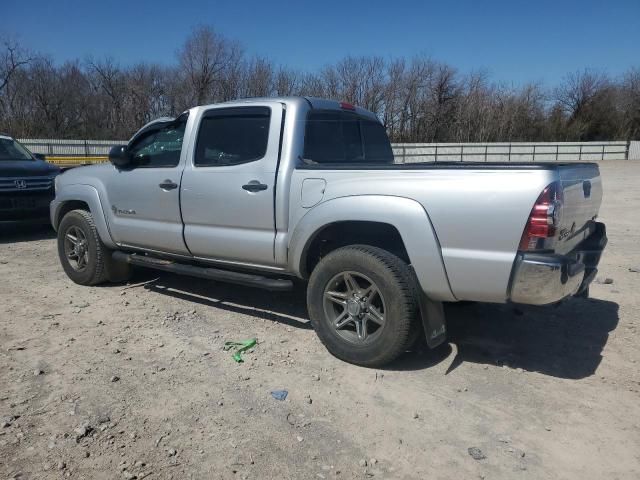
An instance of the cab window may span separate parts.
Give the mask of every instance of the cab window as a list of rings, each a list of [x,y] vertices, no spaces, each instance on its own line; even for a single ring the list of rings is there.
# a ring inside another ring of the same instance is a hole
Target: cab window
[[[393,163],[393,153],[385,129],[381,123],[370,118],[351,112],[345,112],[337,110],[312,110],[307,117],[305,129],[304,162],[308,164],[334,164],[357,163],[366,164]]]
[[[153,126],[147,131],[140,134],[132,143],[128,149],[132,159],[132,165],[135,167],[159,168],[157,167],[174,167],[178,165],[180,157],[186,124],[186,116],[178,118],[176,121],[163,125]]]
[[[265,156],[268,143],[271,110],[267,107],[237,107],[233,108],[212,109],[204,113],[198,134],[194,162],[196,167],[226,166],[242,164],[259,160]]]

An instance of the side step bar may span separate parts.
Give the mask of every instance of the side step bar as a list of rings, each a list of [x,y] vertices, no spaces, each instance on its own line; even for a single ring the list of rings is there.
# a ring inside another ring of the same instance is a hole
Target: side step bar
[[[146,267],[178,274],[202,278],[212,280],[249,286],[274,291],[287,291],[293,289],[293,281],[285,279],[276,279],[253,274],[224,270],[215,268],[195,266],[194,265],[178,263],[174,261],[155,258],[143,255],[131,254],[119,251],[114,251],[112,257],[115,261],[124,262],[137,266]]]

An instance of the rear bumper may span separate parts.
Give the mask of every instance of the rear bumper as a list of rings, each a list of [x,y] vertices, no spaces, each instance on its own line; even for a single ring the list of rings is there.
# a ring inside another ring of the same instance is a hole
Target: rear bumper
[[[582,242],[571,252],[565,255],[551,254],[519,253],[516,259],[513,270],[509,297],[512,302],[525,304],[540,305],[555,303],[569,296],[578,294],[585,290],[597,275],[597,267],[603,250],[607,243],[606,230],[604,223],[594,223],[594,232]]]

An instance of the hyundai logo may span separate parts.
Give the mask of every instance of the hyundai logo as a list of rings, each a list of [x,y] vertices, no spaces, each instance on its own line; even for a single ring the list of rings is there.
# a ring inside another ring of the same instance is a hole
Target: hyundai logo
[[[15,180],[14,183],[17,189],[26,189],[27,187],[27,182],[24,180]]]

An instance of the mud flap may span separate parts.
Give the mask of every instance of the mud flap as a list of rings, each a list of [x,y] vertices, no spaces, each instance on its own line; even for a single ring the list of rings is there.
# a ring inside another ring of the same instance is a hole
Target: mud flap
[[[446,341],[446,321],[442,302],[431,300],[422,292],[420,294],[420,313],[426,337],[427,344],[430,348],[434,348]]]

